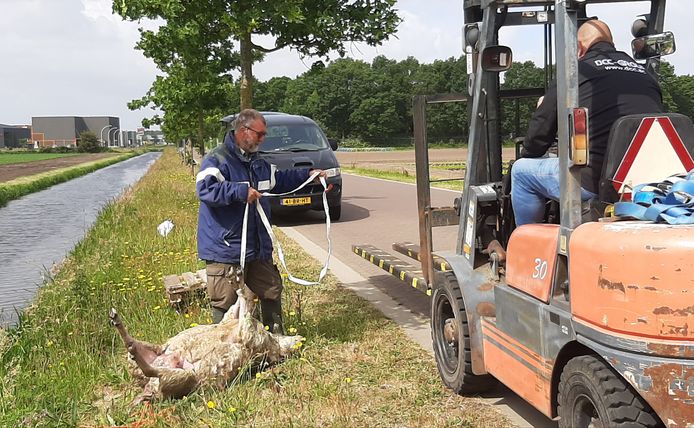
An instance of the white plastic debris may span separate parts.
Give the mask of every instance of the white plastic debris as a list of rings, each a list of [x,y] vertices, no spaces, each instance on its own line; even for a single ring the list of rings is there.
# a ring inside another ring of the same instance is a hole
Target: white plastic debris
[[[161,236],[166,237],[173,230],[174,226],[173,222],[170,220],[165,220],[165,221],[158,225],[157,228],[158,231]]]

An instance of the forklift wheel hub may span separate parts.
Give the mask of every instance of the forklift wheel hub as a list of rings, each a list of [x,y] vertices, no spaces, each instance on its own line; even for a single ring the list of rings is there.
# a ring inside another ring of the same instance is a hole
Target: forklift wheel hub
[[[455,318],[447,318],[444,323],[443,334],[445,339],[449,345],[457,345],[458,341],[458,329],[456,321],[455,323]]]

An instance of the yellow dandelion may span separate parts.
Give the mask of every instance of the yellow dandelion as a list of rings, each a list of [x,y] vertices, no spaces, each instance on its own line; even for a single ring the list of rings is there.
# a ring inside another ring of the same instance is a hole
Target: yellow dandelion
[[[154,311],[161,309],[161,306],[158,305],[154,307],[153,310],[156,310]]]
[[[264,328],[266,331],[269,331],[269,326],[267,325],[265,325]]]
[[[52,340],[49,340],[46,344],[47,347],[52,347],[54,343]]]
[[[196,323],[192,323],[191,322],[190,327],[195,327],[199,325]]]
[[[230,407],[226,410],[230,413],[234,413],[238,410],[234,407]]]
[[[296,312],[294,311],[290,311],[289,314],[291,316],[295,316],[296,314]]]
[[[185,313],[185,318],[190,318],[190,314],[189,313]]]
[[[344,382],[347,383],[351,383],[352,381],[353,380],[349,377],[345,377],[347,378],[344,378]]]
[[[208,401],[207,403],[207,407],[210,409],[214,409],[216,406],[215,402],[211,401]]]
[[[288,330],[289,333],[292,334],[297,332],[297,329],[293,327],[290,327]]]

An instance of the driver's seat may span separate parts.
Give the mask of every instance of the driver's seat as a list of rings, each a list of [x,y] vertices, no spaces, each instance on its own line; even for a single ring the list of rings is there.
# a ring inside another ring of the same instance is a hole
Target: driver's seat
[[[675,174],[683,173],[694,169],[694,127],[690,118],[679,113],[659,113],[629,115],[618,119],[612,126],[605,155],[598,192],[599,201],[605,203],[613,203],[618,201],[631,199],[631,187],[640,184],[652,182],[659,182]]]

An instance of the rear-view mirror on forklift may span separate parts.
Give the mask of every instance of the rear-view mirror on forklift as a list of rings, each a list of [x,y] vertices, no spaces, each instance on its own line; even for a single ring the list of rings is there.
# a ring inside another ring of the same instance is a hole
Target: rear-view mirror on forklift
[[[580,108],[574,108],[570,120],[571,127],[570,131],[571,153],[571,158],[573,165],[584,166],[588,165],[589,159],[588,155],[589,153],[588,120],[588,112],[587,108],[578,107]]]
[[[676,49],[674,34],[671,32],[664,32],[664,33],[648,35],[636,38],[632,40],[632,51],[634,59],[639,60],[644,60],[672,54]]]
[[[491,46],[485,48],[482,53],[482,69],[485,71],[499,72],[508,70],[511,66],[512,62],[512,49],[506,46],[497,45]]]

